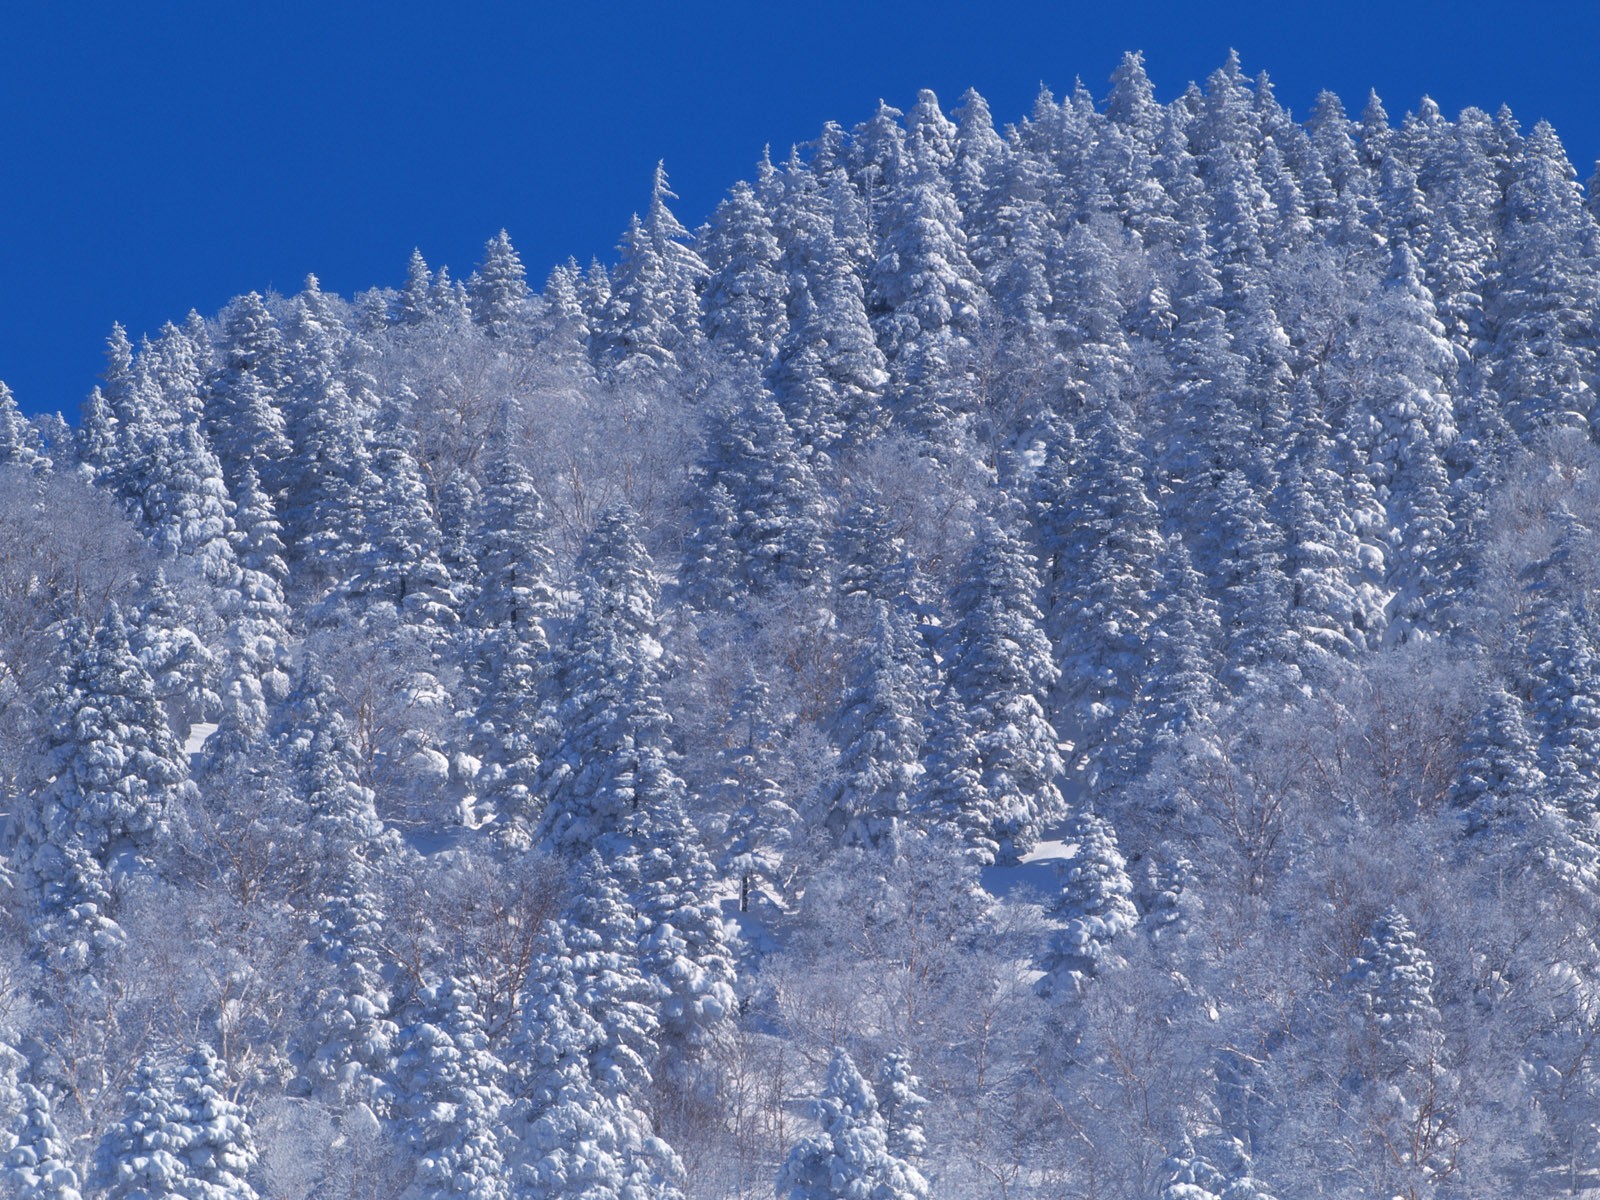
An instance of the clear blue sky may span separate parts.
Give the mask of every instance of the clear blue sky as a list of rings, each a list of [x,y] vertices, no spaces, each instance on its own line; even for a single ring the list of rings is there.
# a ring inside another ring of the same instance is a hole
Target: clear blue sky
[[[137,336],[194,308],[208,314],[247,289],[296,290],[307,271],[342,293],[399,282],[411,247],[465,276],[488,236],[506,226],[536,281],[567,255],[609,257],[630,212],[644,204],[653,162],[666,158],[686,224],[696,225],[770,141],[776,157],[833,118],[848,126],[867,117],[879,96],[904,109],[928,85],[951,107],[969,84],[988,96],[999,124],[1024,116],[1041,81],[1060,94],[1080,75],[1099,97],[1123,49],[1142,49],[1163,100],[1210,72],[1236,46],[1249,74],[1265,68],[1297,114],[1326,86],[1357,111],[1374,86],[1396,120],[1426,92],[1447,112],[1508,103],[1525,125],[1550,118],[1586,179],[1600,150],[1600,109],[1595,90],[1600,5],[1589,3],[1127,3],[820,0],[725,3],[372,3],[351,1],[7,4],[0,18],[0,372],[26,408],[75,411],[103,365],[101,344],[115,319]]]

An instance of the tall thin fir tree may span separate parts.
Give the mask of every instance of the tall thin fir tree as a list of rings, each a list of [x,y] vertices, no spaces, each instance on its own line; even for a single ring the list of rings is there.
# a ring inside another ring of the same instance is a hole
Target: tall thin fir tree
[[[791,1149],[775,1180],[778,1200],[922,1200],[929,1195],[929,1183],[917,1169],[889,1149],[889,1133],[873,1092],[843,1049],[835,1051],[823,1091],[812,1107],[820,1131],[801,1140]]]
[[[68,1147],[57,1127],[48,1095],[30,1083],[24,1081],[19,1088],[22,1104],[12,1134],[12,1144],[0,1168],[0,1182],[6,1186],[6,1194],[18,1200],[81,1200],[79,1176],[68,1157]]]
[[[920,638],[908,614],[878,599],[867,640],[860,653],[833,737],[841,750],[837,773],[840,782],[824,823],[834,837],[847,843],[893,851],[912,812],[912,800],[921,787],[924,728],[922,709],[929,675]]]
[[[595,334],[596,358],[617,382],[624,385],[665,377],[693,368],[701,351],[700,292],[707,273],[705,264],[690,243],[689,233],[670,209],[669,202],[677,198],[670,188],[663,162],[655,168],[649,207],[643,220],[635,216],[623,238],[620,256]]]
[[[491,337],[499,339],[525,337],[532,315],[533,299],[527,285],[524,266],[506,231],[503,229],[486,243],[482,261],[467,286],[473,321]]]
[[[148,867],[160,853],[169,817],[195,799],[186,758],[172,734],[147,672],[132,652],[120,610],[113,604],[95,632],[81,631],[68,648],[70,657],[40,762],[40,781],[10,824],[11,857],[39,918],[33,929],[34,944],[50,961],[75,972],[89,970],[122,941],[114,916],[116,876],[139,864]]]
[[[422,992],[418,1017],[399,1032],[394,1070],[396,1081],[395,1115],[405,1144],[417,1158],[416,1186],[422,1194],[442,1200],[507,1200],[512,1194],[508,1173],[510,1156],[502,1138],[511,1101],[504,1088],[505,1067],[493,1053],[477,1007],[478,999],[470,984],[452,976]]]
[[[1011,860],[1029,851],[1044,827],[1065,815],[1058,783],[1063,769],[1059,737],[1045,716],[1044,701],[1059,674],[1036,607],[1040,584],[1033,556],[1004,520],[996,516],[985,519],[955,600],[962,617],[951,631],[947,673],[967,715],[982,791],[982,817],[1002,859]]]

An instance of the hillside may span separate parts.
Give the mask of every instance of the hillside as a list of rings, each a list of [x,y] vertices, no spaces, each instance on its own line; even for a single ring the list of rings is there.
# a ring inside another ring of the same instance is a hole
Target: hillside
[[[80,422],[25,418],[0,384],[0,1194],[38,1200],[509,1200],[1050,1198],[1539,1197],[1600,1192],[1600,416],[1600,224],[1552,128],[1430,103],[1393,122],[1374,95],[1354,121],[1330,93],[1299,121],[1233,59],[1165,106],[1131,54],[1098,100],[1081,87],[1001,129],[974,92],[947,116],[931,91],[757,166],[694,232],[680,222],[664,167],[610,263],[556,265],[537,292],[504,231],[463,283],[414,254],[399,289],[246,295],[134,345],[119,326]]]

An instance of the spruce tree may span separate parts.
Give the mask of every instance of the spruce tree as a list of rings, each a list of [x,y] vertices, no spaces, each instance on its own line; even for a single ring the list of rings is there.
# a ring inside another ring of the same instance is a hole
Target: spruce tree
[[[177,1081],[175,1095],[180,1125],[178,1153],[183,1165],[180,1193],[184,1200],[257,1200],[257,1193],[249,1181],[258,1158],[253,1132],[245,1110],[230,1097],[231,1087],[225,1068],[209,1045],[201,1044],[191,1053]]]
[[[1032,555],[1005,522],[992,517],[985,521],[966,568],[965,581],[955,600],[962,615],[951,634],[947,671],[970,724],[986,811],[982,818],[1003,859],[1014,859],[1033,846],[1043,825],[1060,817],[1063,807],[1058,781],[1062,768],[1057,735],[1045,715],[1043,702],[1059,674],[1036,607],[1040,585]]]
[[[503,1130],[511,1102],[503,1087],[504,1068],[490,1048],[472,987],[453,976],[421,993],[419,1017],[399,1032],[394,1070],[396,1082],[395,1117],[400,1124],[402,1140],[418,1159],[416,1183],[422,1194],[441,1200],[507,1200],[513,1194],[508,1176],[509,1155]]]
[[[531,303],[523,264],[506,231],[503,229],[486,243],[482,262],[467,286],[473,321],[492,338],[507,338],[523,335],[529,322]]]
[[[36,432],[23,416],[9,387],[0,381],[0,466],[11,465],[23,467],[38,473],[47,473],[52,467],[51,459],[44,453]]]
[[[774,713],[771,688],[754,672],[737,690],[720,734],[713,779],[707,798],[721,836],[708,836],[709,844],[723,847],[716,864],[726,877],[738,880],[740,911],[748,911],[758,884],[776,882],[785,853],[800,819],[784,789],[773,779],[769,767],[772,754],[782,742],[782,730]]]
[[[920,788],[924,731],[921,713],[928,675],[919,638],[907,614],[878,599],[874,604],[873,620],[833,735],[840,751],[838,788],[825,822],[832,836],[852,844],[892,848],[900,837],[902,824],[911,814],[911,801]]]
[[[718,208],[703,239],[703,253],[709,274],[705,285],[704,306],[707,340],[759,376],[787,330],[787,282],[781,268],[782,251],[769,214],[753,187],[739,182]]]
[[[48,1096],[32,1084],[24,1082],[19,1086],[22,1107],[12,1132],[14,1141],[0,1168],[0,1183],[4,1183],[6,1194],[16,1200],[81,1200],[78,1175],[68,1158],[68,1149],[57,1128]]]
[[[911,1165],[923,1157],[928,1149],[923,1127],[923,1116],[930,1103],[922,1093],[922,1084],[912,1067],[909,1055],[902,1051],[892,1051],[880,1061],[874,1083],[875,1096],[887,1130],[887,1148],[892,1154]]]
[[[1162,546],[1157,509],[1150,500],[1125,413],[1108,405],[1088,415],[1081,439],[1063,425],[1048,442],[1045,461],[1033,484],[1033,501],[1046,578],[1045,624],[1060,668],[1060,684],[1051,702],[1060,726],[1090,758],[1089,778],[1097,779],[1119,734],[1119,724],[1147,676]]]
[[[148,1059],[139,1063],[129,1077],[123,1117],[99,1141],[91,1184],[108,1200],[182,1200],[188,1183],[188,1165],[183,1157],[190,1133],[183,1125],[184,1116],[171,1074]]]
[[[554,570],[544,505],[530,473],[502,446],[487,467],[473,554],[480,576],[475,599],[466,616],[474,637],[472,675],[478,691],[478,735],[490,773],[487,785],[493,806],[502,813],[528,812],[539,755],[552,732],[542,727],[540,714],[550,667],[548,630],[556,619]]]
[[[635,216],[622,240],[621,255],[596,333],[596,358],[620,382],[625,383],[670,375],[693,367],[701,340],[699,291],[707,274],[704,262],[688,243],[689,233],[667,206],[677,196],[670,190],[664,164],[656,165],[650,205],[643,221]]]
[[[517,1194],[535,1200],[605,1200],[637,1196],[674,1200],[682,1195],[678,1185],[683,1169],[674,1152],[650,1131],[648,1121],[624,1093],[609,1092],[595,1083],[590,1064],[594,1049],[604,1041],[604,1031],[580,999],[561,935],[552,931],[527,987],[523,1037],[528,1052],[522,1057],[520,1092],[527,1105],[520,1160],[513,1176]]]
[[[929,1194],[927,1182],[916,1169],[889,1149],[887,1129],[872,1092],[842,1048],[834,1053],[823,1092],[814,1103],[814,1117],[821,1131],[805,1138],[792,1147],[776,1179],[776,1193],[780,1200],[919,1200]]]
[[[277,499],[290,483],[284,475],[292,454],[279,395],[285,385],[286,347],[278,322],[259,293],[251,292],[233,301],[226,313],[216,360],[204,383],[204,429],[231,490],[238,490],[246,469],[253,470],[268,495]]]
[[[668,718],[660,694],[662,652],[656,615],[659,592],[650,558],[635,532],[636,514],[622,506],[605,513],[580,557],[581,599],[555,664],[556,719],[561,730],[560,741],[540,766],[536,791],[542,808],[537,838],[554,850],[580,855],[600,846],[629,842],[653,803],[679,786],[666,763]],[[530,815],[512,820],[527,823]]]
[[[1539,827],[1548,817],[1545,776],[1538,763],[1538,743],[1532,731],[1526,704],[1519,696],[1502,686],[1493,688],[1481,707],[1461,751],[1460,764],[1449,797],[1458,812],[1466,835],[1490,839],[1498,853],[1539,835]]]
[[[880,403],[890,376],[868,320],[864,287],[851,253],[851,243],[838,229],[841,199],[836,181],[832,191],[819,187],[816,178],[805,172],[794,177],[777,220],[788,281],[788,327],[767,370],[767,384],[794,429],[801,446],[834,457],[842,446],[864,442],[885,423]]]
[[[762,596],[782,586],[806,586],[825,570],[828,515],[815,469],[798,445],[778,404],[762,389],[743,402],[716,415],[707,436],[707,460],[696,473],[702,494],[695,529],[691,532],[687,568],[690,592],[705,606],[722,605],[744,592]]]
[[[1140,920],[1132,901],[1133,887],[1112,826],[1107,820],[1087,811],[1075,815],[1066,825],[1061,839],[1077,844],[1075,853],[1060,870],[1060,889],[1048,905],[1050,914],[1059,924],[1042,964],[1046,974],[1039,987],[1046,994],[1079,995],[1088,981],[1119,960],[1115,946]]]
[[[169,729],[148,674],[132,652],[120,610],[113,604],[93,634],[79,633],[69,648],[70,659],[44,744],[39,783],[17,811],[10,828],[12,859],[39,918],[32,932],[36,945],[62,966],[86,970],[121,939],[113,917],[114,875],[150,863],[161,849],[168,817],[193,799],[187,760]]]

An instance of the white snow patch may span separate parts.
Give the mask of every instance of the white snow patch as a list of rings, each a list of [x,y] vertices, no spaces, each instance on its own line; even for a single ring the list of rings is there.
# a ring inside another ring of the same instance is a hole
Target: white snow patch
[[[1033,849],[1013,864],[987,867],[980,872],[981,884],[988,893],[997,898],[1009,897],[1021,887],[1047,896],[1059,887],[1058,868],[1077,854],[1078,843],[1064,841],[1057,838],[1047,838],[1037,843]]]
[[[1026,864],[1045,863],[1073,858],[1078,850],[1078,843],[1069,843],[1057,840],[1043,840],[1036,844],[1033,850],[1020,857],[1020,862]]]
[[[184,748],[185,754],[192,758],[200,753],[205,742],[218,728],[217,723],[202,722],[191,726]]]

